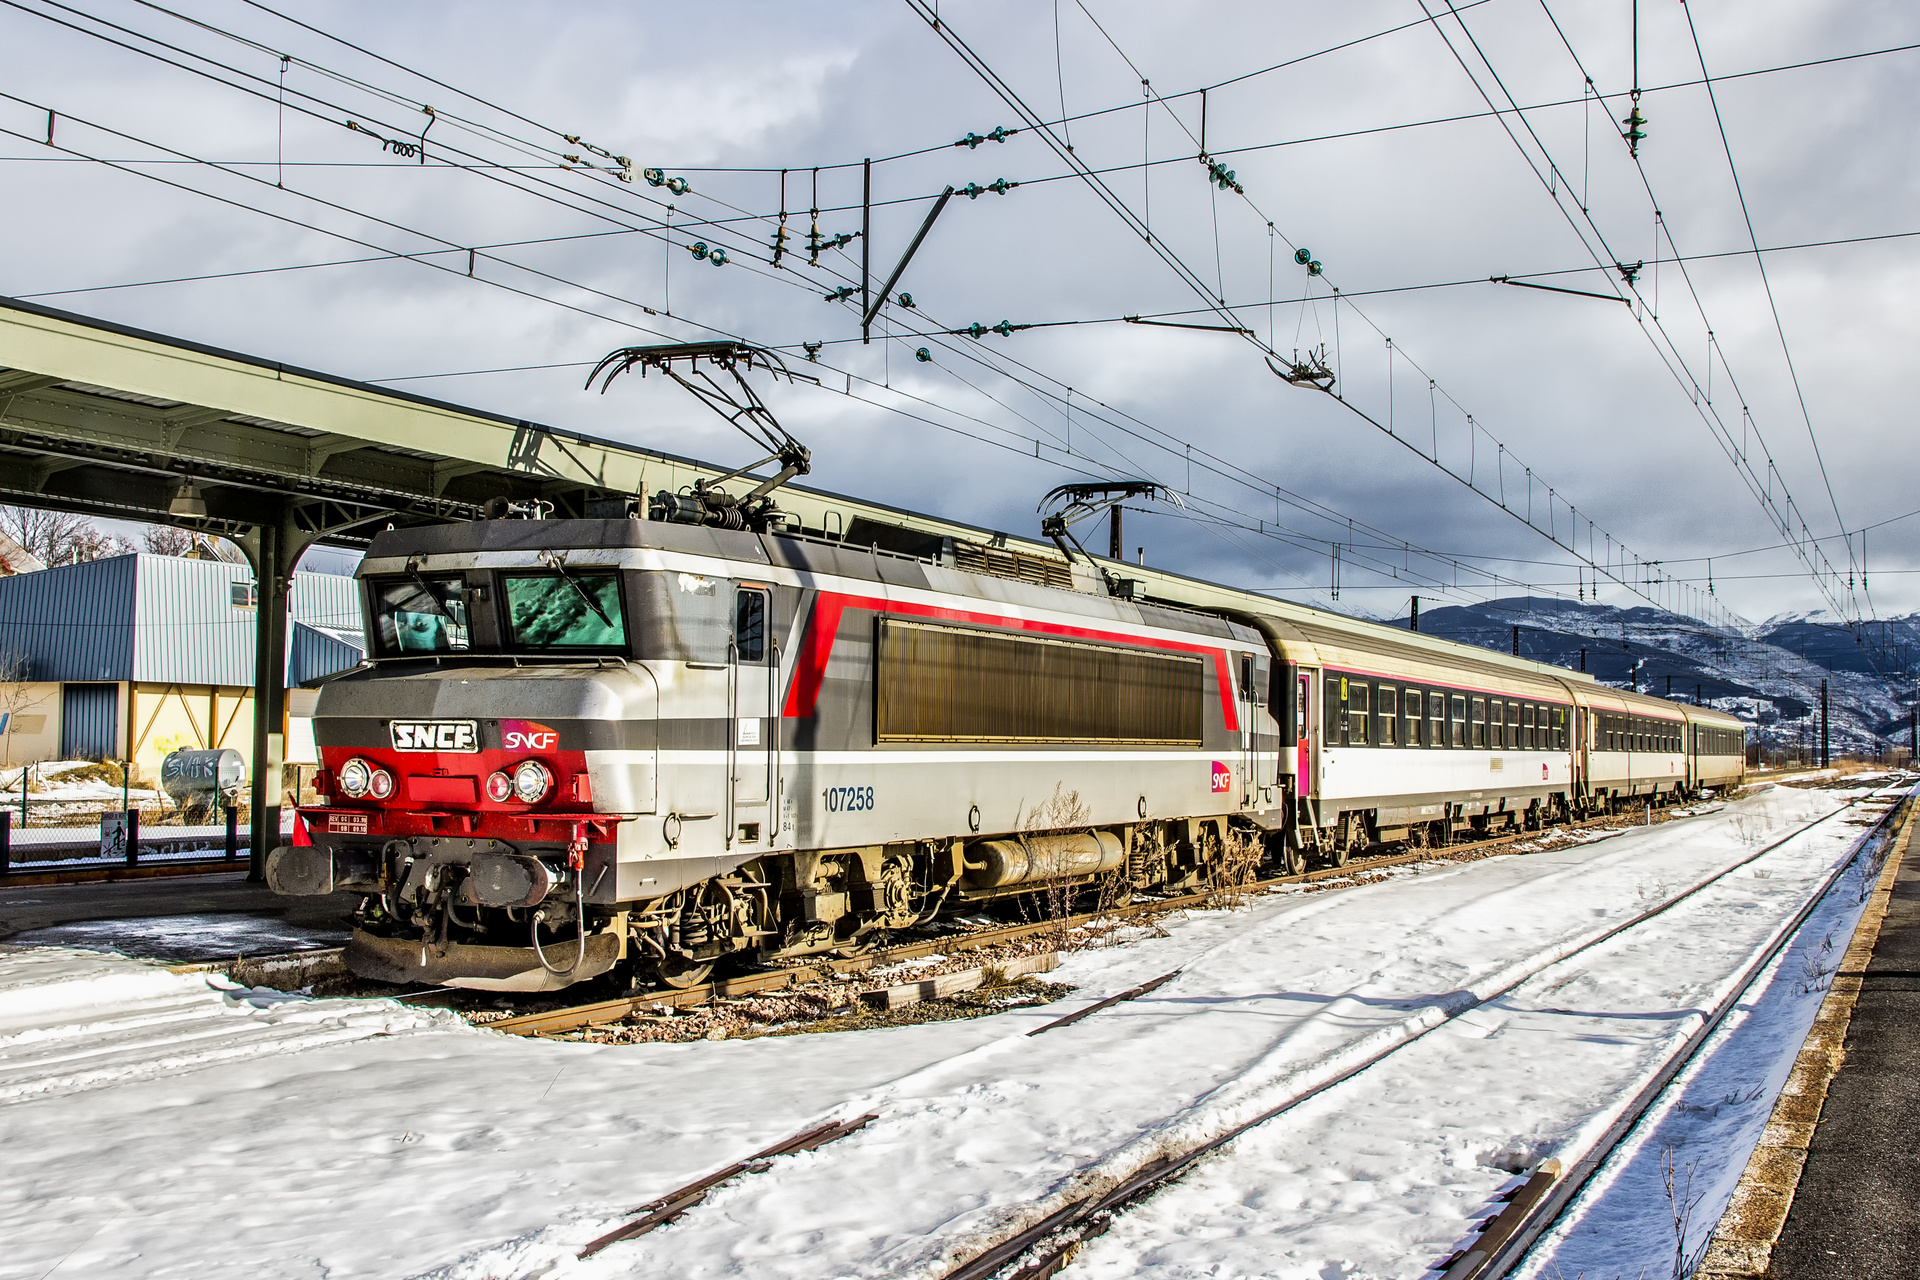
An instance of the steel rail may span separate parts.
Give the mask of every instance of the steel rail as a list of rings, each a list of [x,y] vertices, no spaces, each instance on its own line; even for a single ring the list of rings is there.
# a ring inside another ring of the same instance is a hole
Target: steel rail
[[[1105,1233],[1114,1216],[1180,1176],[1195,1163],[1249,1131],[1352,1078],[1468,1012],[1505,996],[1545,969],[1594,948],[1666,912],[1746,866],[1871,798],[1861,797],[1805,824],[1696,882],[1683,891],[1568,948],[1558,948],[1492,990],[1445,1010],[1442,1018],[1297,1093],[1293,1097],[1188,1149],[1151,1160],[1104,1190],[1093,1190],[943,1272],[941,1280],[987,1280],[1038,1251],[1038,1255],[1009,1274],[1009,1280],[1045,1280],[1069,1264],[1084,1243]],[[1473,1280],[1490,1280],[1476,1272]],[[1462,1280],[1450,1272],[1446,1280]]]
[[[1805,922],[1878,837],[1886,835],[1901,814],[1911,822],[1915,795],[1909,779],[1902,779],[1907,795],[1893,804],[1858,841],[1846,860],[1831,870],[1825,880],[1761,952],[1743,969],[1734,985],[1676,1052],[1652,1075],[1595,1144],[1562,1173],[1559,1160],[1552,1169],[1539,1169],[1525,1187],[1533,1192],[1518,1203],[1510,1221],[1502,1223],[1505,1212],[1489,1219],[1477,1243],[1444,1262],[1443,1280],[1498,1280],[1509,1273],[1559,1218],[1622,1142],[1637,1129],[1681,1072],[1693,1060],[1752,986],[1796,935]]]

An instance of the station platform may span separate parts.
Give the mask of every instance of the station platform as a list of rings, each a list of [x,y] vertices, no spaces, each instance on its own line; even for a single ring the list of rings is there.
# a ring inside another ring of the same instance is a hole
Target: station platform
[[[1845,1058],[1830,1084],[1783,1230],[1773,1250],[1771,1276],[1783,1280],[1843,1277],[1853,1280],[1910,1280],[1920,1274],[1920,1145],[1913,1136],[1920,1132],[1920,842],[1909,835],[1895,846],[1901,857],[1871,957],[1865,964],[1844,1043]]]
[[[1912,1137],[1920,1128],[1920,797],[1910,792],[1892,819],[1895,825],[1884,852],[1870,867],[1862,917],[1832,973],[1825,996],[1747,1165],[1695,1269],[1696,1280],[1911,1280],[1920,1274],[1920,1146]]]

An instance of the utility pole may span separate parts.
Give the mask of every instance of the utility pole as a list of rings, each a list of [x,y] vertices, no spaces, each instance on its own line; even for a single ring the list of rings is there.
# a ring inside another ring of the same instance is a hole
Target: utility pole
[[[1830,767],[1830,714],[1828,681],[1823,679],[1821,683],[1820,724],[1820,763],[1822,768]]]
[[[1110,522],[1109,557],[1116,562],[1124,562],[1124,553],[1122,523],[1122,507],[1117,501],[1110,509]]]
[[[1579,652],[1579,671],[1584,674],[1587,670],[1587,648],[1582,647]]]
[[[1419,610],[1420,598],[1417,594],[1411,597],[1409,630],[1415,633],[1419,632]]]
[[[1511,655],[1518,656],[1520,652],[1520,628],[1517,624],[1512,626],[1511,633]]]
[[[862,272],[860,296],[862,316],[869,319],[863,322],[862,344],[870,343],[870,334],[867,330],[870,323],[870,299],[871,193],[871,159],[867,158],[863,165],[862,238],[861,268]]]

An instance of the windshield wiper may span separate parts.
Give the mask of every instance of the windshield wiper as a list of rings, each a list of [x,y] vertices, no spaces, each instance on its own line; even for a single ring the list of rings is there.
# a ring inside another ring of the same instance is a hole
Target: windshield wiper
[[[427,580],[415,568],[408,566],[407,573],[420,591],[431,603],[435,611],[441,614],[451,624],[457,627],[461,625],[444,602],[440,599]]]
[[[568,570],[562,557],[552,552],[543,552],[542,557],[593,612],[605,626],[612,630],[620,630],[611,618],[577,578]]]

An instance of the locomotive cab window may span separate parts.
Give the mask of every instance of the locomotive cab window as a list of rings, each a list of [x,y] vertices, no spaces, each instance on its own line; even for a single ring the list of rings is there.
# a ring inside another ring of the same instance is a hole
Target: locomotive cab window
[[[735,637],[736,660],[743,663],[759,663],[765,661],[768,612],[768,598],[766,592],[756,589],[741,589],[736,592],[735,619]]]
[[[462,577],[426,577],[416,574],[406,578],[374,582],[372,589],[375,637],[378,650],[384,656],[465,652],[471,644],[468,610],[468,594]]]
[[[509,645],[522,650],[538,650],[612,652],[626,649],[627,637],[618,575],[612,571],[562,569],[551,573],[509,573],[501,576]]]

